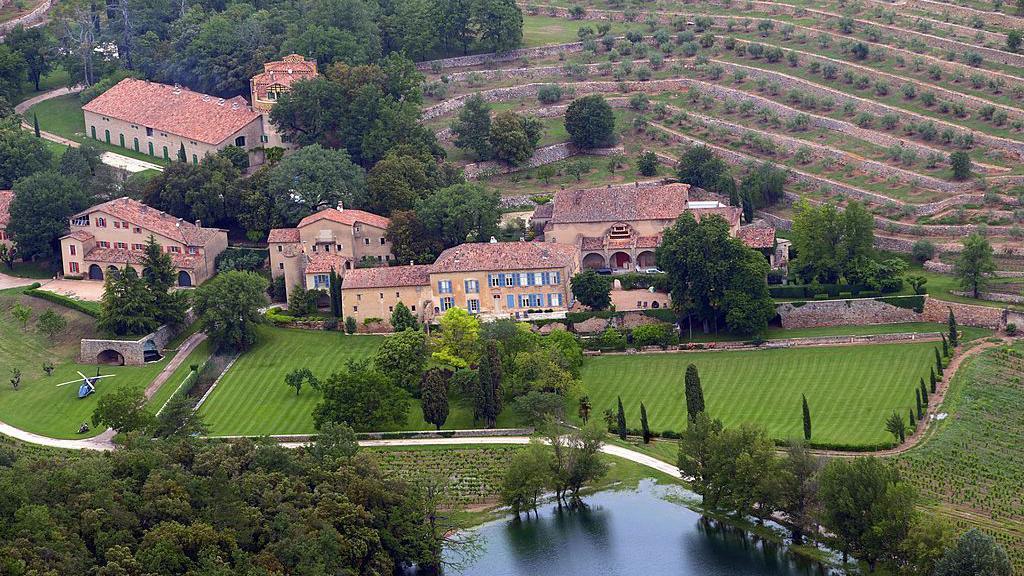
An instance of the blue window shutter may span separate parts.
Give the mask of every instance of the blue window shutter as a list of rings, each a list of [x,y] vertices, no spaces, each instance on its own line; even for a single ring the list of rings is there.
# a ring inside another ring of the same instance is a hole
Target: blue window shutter
[[[507,296],[507,307],[510,308],[514,308],[515,306],[515,296],[510,294],[508,295]]]
[[[470,293],[470,282],[469,280],[465,280],[464,283],[464,289],[466,293]]]
[[[550,273],[545,271],[542,275],[542,285],[546,285],[550,284]]]
[[[505,285],[505,274],[498,274],[500,287],[501,286],[504,287]]]
[[[444,293],[443,290],[443,281],[438,281],[438,293]]]
[[[554,278],[553,283],[556,284],[560,284],[560,272],[554,272]]]
[[[549,307],[553,305],[552,302],[552,294],[548,294],[547,297],[547,304]]]

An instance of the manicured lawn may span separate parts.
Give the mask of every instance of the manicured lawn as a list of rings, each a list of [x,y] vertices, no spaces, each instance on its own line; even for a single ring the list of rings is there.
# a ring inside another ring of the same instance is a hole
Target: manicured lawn
[[[371,357],[385,336],[349,336],[339,332],[321,332],[264,327],[259,328],[260,342],[236,361],[201,408],[210,435],[246,435],[301,434],[315,432],[312,411],[321,398],[317,391],[305,387],[298,396],[284,381],[285,375],[296,368],[307,367],[318,377],[325,378],[333,372],[343,370],[347,360]],[[444,429],[472,428],[472,412],[466,404],[455,402],[452,407]],[[385,428],[389,430],[426,430],[434,427],[422,420],[422,413],[418,401],[412,400],[409,404],[407,425]],[[510,409],[499,418],[498,427],[513,425],[513,416]]]
[[[53,277],[54,273],[51,264],[47,262],[15,262],[13,265],[13,270],[5,266],[0,268],[0,272],[11,276],[34,279],[48,279]]]
[[[80,313],[34,298],[19,296],[16,290],[0,291],[0,375],[4,376],[0,390],[0,420],[17,427],[36,433],[59,438],[79,438],[77,431],[81,423],[89,421],[99,398],[125,385],[144,389],[166,363],[166,359],[140,367],[123,367],[101,366],[101,374],[117,374],[99,381],[96,393],[84,399],[77,399],[77,383],[57,388],[56,384],[79,378],[77,370],[89,376],[95,375],[97,366],[77,363],[78,339],[94,335],[94,320]],[[48,307],[68,318],[69,326],[66,334],[53,343],[35,329],[36,318]],[[10,309],[16,298],[34,310],[26,331],[11,317]],[[8,381],[14,368],[22,370],[20,389],[14,390]],[[46,376],[42,369],[43,363],[48,360],[56,364],[52,376]],[[94,429],[86,437],[103,431]]]
[[[34,117],[38,117],[40,129],[77,142],[84,142],[87,138],[81,106],[77,93],[46,100],[35,105],[28,109],[23,116],[26,122],[32,124]],[[119,154],[161,165],[170,164],[167,160],[128,148],[118,146],[118,134],[111,134],[111,144],[98,140],[88,139],[100,148]],[[130,139],[126,143],[129,147],[132,143]],[[101,139],[104,134],[97,134]]]
[[[536,16],[524,15],[523,20],[523,47],[532,47],[573,42],[578,41],[577,30],[582,27],[588,26],[595,30],[598,23],[594,22],[569,20],[547,16]],[[637,23],[629,24],[614,21],[611,25],[610,33],[614,35],[623,35],[630,30],[642,30],[643,26]]]
[[[190,373],[192,364],[201,365],[210,357],[211,351],[208,341],[204,341],[192,351],[186,359],[165,382],[149,402],[150,408],[154,414],[161,409],[164,405],[175,393]]]
[[[905,415],[914,404],[914,390],[922,376],[927,377],[933,361],[933,343],[917,343],[746,351],[603,356],[587,359],[582,372],[585,392],[590,396],[594,416],[599,418],[605,409],[615,409],[617,396],[622,396],[629,428],[639,428],[639,404],[646,403],[651,429],[680,431],[685,425],[686,414],[683,383],[686,366],[694,362],[700,371],[708,412],[731,427],[747,422],[765,426],[773,438],[784,439],[802,436],[801,393],[806,394],[812,412],[813,442],[864,445],[890,442],[892,438],[884,428],[884,422],[894,409]]]
[[[826,336],[857,336],[883,334],[910,333],[929,333],[933,332],[946,333],[948,329],[946,324],[919,322],[894,324],[799,328],[786,329],[770,325],[764,337],[769,340]],[[695,330],[691,337],[684,331],[683,335],[684,341],[703,342],[746,340],[725,332],[705,334]],[[988,336],[992,334],[992,330],[964,326],[959,328],[966,341]]]

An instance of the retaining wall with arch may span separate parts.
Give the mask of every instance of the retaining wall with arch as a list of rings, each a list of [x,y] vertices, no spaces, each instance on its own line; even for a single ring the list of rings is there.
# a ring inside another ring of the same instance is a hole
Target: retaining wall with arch
[[[192,323],[195,317],[190,309],[179,326],[163,325],[153,332],[135,340],[103,339],[81,339],[79,362],[85,364],[99,364],[137,366],[145,365],[146,350],[154,350],[159,352],[186,326]]]

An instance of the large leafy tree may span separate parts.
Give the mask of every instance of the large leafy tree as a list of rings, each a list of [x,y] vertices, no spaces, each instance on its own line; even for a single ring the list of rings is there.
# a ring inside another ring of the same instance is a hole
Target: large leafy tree
[[[336,206],[340,203],[351,207],[357,195],[362,194],[365,187],[365,175],[363,170],[352,163],[344,150],[331,150],[315,144],[303,148],[289,155],[267,172],[267,191],[274,200],[274,206],[280,212],[282,220],[293,225],[306,216],[319,210]]]
[[[974,576],[978,575],[993,576],[1010,576],[1013,572],[1009,559],[1005,550],[995,542],[992,537],[976,529],[971,529],[963,534],[957,541],[943,556],[937,563],[934,576]]]
[[[54,40],[48,33],[46,27],[25,28],[19,25],[10,31],[5,41],[14,51],[21,56],[26,65],[28,79],[33,83],[35,91],[40,91],[40,79],[53,67],[53,53],[55,46]]]
[[[447,310],[439,319],[440,332],[436,337],[432,357],[439,362],[457,368],[466,368],[475,363],[479,357],[481,352],[480,325],[479,320],[461,308],[454,307]]]
[[[365,193],[358,197],[356,203],[359,208],[378,214],[388,215],[395,211],[412,209],[417,203],[438,189],[465,182],[460,170],[448,163],[438,163],[434,157],[420,149],[403,145],[393,149],[371,169],[367,176]]]
[[[573,294],[580,303],[595,310],[602,310],[611,305],[610,291],[612,283],[610,278],[600,275],[596,271],[588,269],[573,276],[570,282]]]
[[[442,246],[446,248],[473,241],[484,241],[499,234],[498,224],[501,214],[501,200],[499,192],[475,183],[461,183],[440,189],[416,204],[416,216],[431,237],[440,239]]]
[[[684,315],[692,314],[705,323],[716,326],[724,319],[730,330],[739,334],[751,335],[763,332],[774,313],[774,304],[767,289],[766,278],[769,267],[763,256],[747,247],[739,240],[730,236],[729,227],[725,220],[716,215],[704,218],[698,223],[691,213],[684,213],[664,234],[662,244],[657,248],[656,257],[659,268],[666,271],[674,306]]]
[[[689,184],[693,186],[716,191],[717,184],[723,175],[729,175],[729,169],[727,165],[711,148],[702,145],[688,148],[679,158],[676,168],[676,172],[681,182]]]
[[[103,331],[118,336],[138,336],[150,333],[161,324],[157,319],[158,310],[144,280],[140,278],[132,266],[127,266],[118,272],[108,273],[105,282],[104,291],[101,301],[101,310],[98,326]]]
[[[962,289],[970,292],[974,298],[978,298],[980,293],[987,286],[990,276],[996,269],[993,248],[987,239],[976,232],[963,240],[963,248],[954,265],[954,274],[959,280]]]
[[[189,221],[199,220],[208,225],[229,225],[236,221],[241,201],[242,185],[240,170],[224,155],[207,155],[199,165],[183,162],[173,163],[147,183],[143,191],[143,203]]]
[[[220,273],[197,288],[194,295],[194,308],[203,328],[214,347],[221,350],[243,351],[256,342],[256,328],[262,318],[258,310],[266,303],[267,280],[252,271],[228,271]]]
[[[852,200],[841,213],[832,203],[814,206],[802,199],[796,206],[793,227],[793,246],[798,254],[793,266],[806,283],[815,280],[824,283],[835,283],[844,275],[850,282],[866,281],[877,276],[874,260],[874,224],[872,216],[861,203]]]
[[[408,393],[391,383],[385,375],[374,369],[368,359],[360,362],[352,361],[347,363],[345,370],[333,374],[322,382],[321,387],[323,399],[315,408],[313,412],[314,423],[318,428],[327,423],[341,423],[349,426],[356,431],[367,431],[379,429],[382,425],[405,422],[408,408]]]
[[[409,262],[424,264],[432,263],[445,247],[440,234],[437,230],[428,230],[425,224],[420,220],[415,211],[405,210],[392,213],[386,235],[391,244],[396,261],[404,263]]]
[[[477,160],[487,160],[491,158],[492,152],[491,143],[489,138],[491,131],[491,107],[478,92],[468,98],[460,109],[455,120],[451,126],[452,131],[456,137],[454,143],[456,147],[471,151],[475,156]]]
[[[579,148],[588,149],[604,147],[612,145],[615,140],[615,122],[614,115],[610,106],[602,95],[590,95],[575,100],[567,108],[564,121],[566,129],[570,136],[571,142]]]
[[[819,498],[822,504],[822,524],[838,537],[843,553],[849,553],[866,562],[872,571],[879,561],[889,560],[898,556],[900,543],[907,537],[915,514],[914,507],[916,498],[913,488],[901,481],[898,471],[877,458],[865,457],[850,460],[834,459],[825,466],[820,476]]]
[[[8,229],[17,244],[21,258],[50,258],[59,253],[59,237],[66,232],[70,216],[85,208],[89,201],[78,182],[54,172],[47,171],[37,173],[17,181],[13,187],[14,197],[10,206],[10,221]]]
[[[541,138],[543,126],[538,119],[517,114],[512,111],[503,111],[495,116],[491,124],[488,138],[494,157],[504,161],[514,166],[522,164],[531,158],[535,149]]]
[[[26,79],[29,68],[22,54],[12,48],[5,43],[0,45],[0,97],[3,97],[12,102],[20,91],[22,82]]]
[[[426,368],[428,353],[426,337],[424,333],[411,328],[407,328],[387,338],[378,349],[374,357],[374,367],[389,379],[391,383],[413,394],[417,393]]]
[[[490,52],[505,52],[519,47],[522,41],[523,16],[521,10],[514,0],[473,0],[470,11],[470,26],[478,31],[478,40],[482,50]]]
[[[22,130],[20,125],[21,119],[14,115],[0,118],[0,189],[10,189],[14,181],[20,178],[44,171],[52,166],[52,155],[41,139],[34,137],[31,132]]]
[[[99,400],[92,416],[92,422],[94,426],[104,425],[123,433],[140,432],[144,433],[152,429],[156,422],[154,416],[146,407],[147,400],[140,388],[129,386],[122,386],[112,393],[103,395]]]
[[[178,324],[183,321],[188,304],[188,300],[185,292],[170,292],[171,287],[175,285],[176,271],[170,254],[163,251],[152,234],[147,240],[142,262],[143,270],[143,279],[153,301],[157,320],[162,324]]]

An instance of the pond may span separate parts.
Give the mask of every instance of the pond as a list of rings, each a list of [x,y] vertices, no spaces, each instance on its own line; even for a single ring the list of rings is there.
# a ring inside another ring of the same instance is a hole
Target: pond
[[[580,511],[560,511],[552,504],[542,506],[538,516],[520,521],[508,519],[488,523],[475,529],[485,549],[470,566],[447,572],[467,576],[631,576],[823,576],[830,573],[827,568],[789,553],[784,546],[761,539],[731,525],[706,518],[683,505],[682,498],[694,496],[677,486],[661,486],[650,480],[643,480],[637,488],[603,491],[586,498],[588,509]]]

